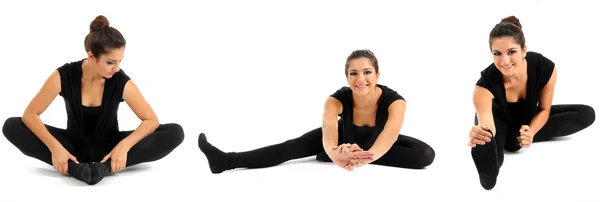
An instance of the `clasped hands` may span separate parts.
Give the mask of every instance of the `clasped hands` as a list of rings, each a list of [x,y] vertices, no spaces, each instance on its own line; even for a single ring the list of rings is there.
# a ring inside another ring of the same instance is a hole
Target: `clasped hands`
[[[369,151],[365,151],[356,144],[349,144],[345,143],[347,144],[342,144],[338,146],[334,146],[330,148],[331,150],[329,153],[331,160],[337,165],[349,171],[351,171],[355,168],[371,163],[374,159],[373,158],[374,154]]]

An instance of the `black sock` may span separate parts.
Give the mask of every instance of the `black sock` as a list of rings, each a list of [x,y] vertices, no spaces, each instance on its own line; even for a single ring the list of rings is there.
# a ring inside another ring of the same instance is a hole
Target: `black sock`
[[[91,183],[91,169],[89,164],[85,163],[76,164],[76,163],[70,160],[68,162],[68,173],[75,178],[89,184]]]
[[[212,145],[208,142],[205,134],[201,133],[198,138],[198,146],[205,155],[208,161],[211,172],[215,174],[220,173],[226,170],[231,169],[230,165],[231,161],[231,153],[226,153],[220,150]]]
[[[471,153],[477,169],[479,176],[480,182],[482,187],[487,190],[491,190],[495,185],[499,170],[499,166],[496,141],[494,136],[492,136],[491,141],[486,143],[483,145],[477,145],[472,149]]]
[[[96,184],[99,182],[106,176],[110,173],[111,169],[111,167],[110,160],[107,161],[103,163],[97,162],[92,163],[91,165],[92,175],[91,180],[91,184]]]

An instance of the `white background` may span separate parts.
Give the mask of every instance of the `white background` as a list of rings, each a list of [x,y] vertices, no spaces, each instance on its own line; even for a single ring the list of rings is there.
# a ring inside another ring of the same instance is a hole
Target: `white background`
[[[495,189],[486,192],[480,185],[467,142],[468,131],[473,123],[472,90],[481,70],[493,62],[488,45],[489,30],[504,17],[514,14],[521,20],[529,49],[543,54],[555,62],[559,71],[554,104],[583,103],[599,109],[598,86],[598,6],[586,1],[505,1],[422,1],[416,2],[342,1],[206,1],[190,3],[171,1],[85,1],[13,1],[0,3],[0,66],[2,71],[0,119],[20,115],[48,76],[60,65],[86,57],[83,42],[91,21],[101,13],[126,37],[128,45],[121,68],[137,83],[163,123],[176,122],[184,127],[186,137],[182,145],[163,160],[134,167],[106,178],[97,186],[88,186],[74,179],[54,172],[52,167],[23,155],[4,138],[0,142],[0,187],[2,202],[47,199],[53,201],[117,201],[149,199],[187,201],[301,201],[314,200],[357,201],[369,199],[391,201],[529,201],[598,200],[598,124],[561,141],[535,144],[515,155],[507,155]],[[218,175],[211,174],[206,159],[196,145],[198,133],[205,132],[210,142],[225,151],[243,151],[281,142],[301,135],[319,126],[325,97],[347,84],[343,72],[345,59],[354,49],[371,49],[380,60],[381,83],[397,91],[406,98],[408,105],[402,133],[425,141],[436,150],[436,161],[424,171],[370,165],[348,173],[332,164],[316,163],[313,157],[265,169],[229,171]],[[60,127],[67,126],[63,99],[59,96],[42,116],[44,123]],[[134,129],[140,123],[124,102],[118,115],[122,130]]]

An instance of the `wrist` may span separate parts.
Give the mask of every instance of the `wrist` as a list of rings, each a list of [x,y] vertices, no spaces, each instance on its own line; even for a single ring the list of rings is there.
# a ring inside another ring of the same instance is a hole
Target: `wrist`
[[[337,156],[335,155],[335,151],[333,149],[329,148],[325,151],[325,152],[329,158],[333,161],[337,160]]]
[[[49,149],[51,153],[55,153],[55,152],[65,148],[59,143],[61,142],[55,141],[54,141],[52,142],[48,145],[48,149]]]
[[[133,147],[133,143],[127,138],[124,139],[116,145],[118,146],[116,147],[120,147],[120,148],[128,150],[132,148]]]
[[[337,145],[329,143],[324,143],[323,146],[325,152],[328,156],[332,156],[331,155],[334,150],[333,147]]]
[[[535,135],[539,130],[535,127],[533,127],[529,125],[528,128],[529,126],[529,132],[533,135],[531,136],[535,136]]]
[[[374,150],[370,149],[367,151],[373,154],[373,155],[371,159],[372,160],[368,160],[367,163],[369,163],[373,162],[377,160],[383,156],[384,155],[379,153],[381,152],[376,151],[372,151]]]

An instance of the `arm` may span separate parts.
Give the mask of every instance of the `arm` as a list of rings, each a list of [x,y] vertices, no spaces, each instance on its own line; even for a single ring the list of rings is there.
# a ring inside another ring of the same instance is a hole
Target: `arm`
[[[138,117],[142,121],[140,125],[127,137],[122,140],[119,144],[122,144],[125,148],[129,149],[139,142],[141,140],[153,132],[158,128],[159,124],[158,119],[153,110],[142,95],[138,88],[133,81],[129,80],[125,86],[123,96],[123,98],[132,110]]]
[[[494,135],[496,134],[496,131],[492,109],[492,101],[494,98],[492,93],[487,89],[480,86],[476,86],[473,95],[473,100],[474,106],[476,110],[479,126],[488,126]]]
[[[342,103],[338,100],[332,97],[328,97],[325,104],[322,122],[322,129],[323,137],[322,141],[325,152],[331,157],[331,148],[338,145],[338,122],[337,117],[343,111]]]
[[[546,86],[542,89],[540,102],[539,106],[540,110],[535,116],[532,120],[529,126],[531,133],[534,135],[545,125],[549,117],[550,111],[551,106],[553,98],[555,85],[557,78],[556,68],[555,68],[549,81]]]
[[[406,106],[406,102],[403,100],[396,100],[389,106],[388,110],[389,114],[388,119],[384,128],[380,134],[377,138],[373,145],[368,151],[374,154],[373,158],[371,162],[375,161],[384,155],[392,146],[397,139],[404,121],[404,118]]]
[[[28,129],[34,134],[48,147],[51,152],[56,151],[56,149],[63,147],[60,143],[47,129],[41,120],[39,116],[45,111],[50,104],[57,96],[61,90],[61,85],[60,74],[56,70],[45,82],[40,90],[36,95],[31,101],[25,110],[22,116],[22,120]]]

